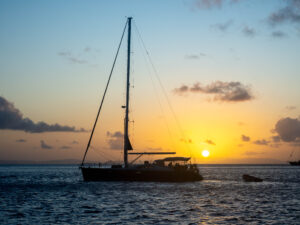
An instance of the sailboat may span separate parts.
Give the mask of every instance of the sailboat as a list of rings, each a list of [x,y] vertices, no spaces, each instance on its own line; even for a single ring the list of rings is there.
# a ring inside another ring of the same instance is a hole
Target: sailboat
[[[199,181],[203,179],[196,165],[191,163],[191,157],[169,157],[157,160],[152,163],[145,161],[144,164],[134,164],[135,161],[144,155],[165,155],[176,154],[176,152],[127,152],[133,150],[132,146],[129,139],[128,125],[129,121],[129,105],[130,97],[129,93],[130,89],[130,62],[131,40],[131,29],[132,17],[128,17],[126,22],[116,56],[114,60],[113,65],[104,93],[88,143],[80,167],[84,181],[132,181],[155,182],[188,182]],[[98,119],[113,70],[126,28],[128,32],[127,47],[127,68],[126,75],[127,79],[126,86],[126,105],[121,107],[125,109],[124,134],[124,164],[112,165],[108,168],[100,165],[92,167],[85,164],[85,159],[90,146],[91,142]],[[137,157],[131,162],[128,161],[128,155],[136,155]]]
[[[300,166],[300,160],[296,161],[289,161],[289,164],[293,166]]]
[[[300,166],[300,160],[296,161],[289,161],[289,164],[292,166]],[[293,150],[290,155],[290,158],[291,160],[294,154],[295,150]]]

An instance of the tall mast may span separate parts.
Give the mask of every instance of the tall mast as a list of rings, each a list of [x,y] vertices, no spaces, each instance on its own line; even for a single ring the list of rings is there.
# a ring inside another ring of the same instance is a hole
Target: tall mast
[[[125,114],[124,133],[124,160],[125,168],[129,167],[128,166],[128,150],[129,146],[128,129],[129,115],[128,117],[129,111],[129,100],[130,82],[130,60],[131,42],[131,23],[132,17],[129,17],[128,20],[128,37],[127,56],[127,73],[126,92],[126,103]]]

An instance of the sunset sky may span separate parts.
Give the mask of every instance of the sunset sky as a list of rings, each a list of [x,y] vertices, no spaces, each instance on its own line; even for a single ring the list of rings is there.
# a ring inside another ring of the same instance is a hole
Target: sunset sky
[[[81,159],[83,155],[127,17],[133,16],[132,39],[132,64],[130,118],[130,139],[135,151],[176,151],[178,156],[192,156],[194,161],[200,163],[285,163],[289,160],[300,158],[300,23],[300,0],[157,0],[151,1],[141,0],[89,1],[65,0],[37,1],[29,0],[19,1],[1,0],[0,6],[0,160],[32,160],[39,161],[73,159]],[[126,49],[127,35],[125,37],[87,160],[95,161],[122,160],[122,142],[124,111],[121,107],[125,101]],[[200,154],[205,149],[211,153],[206,159]],[[143,47],[144,43],[150,56],[150,61]],[[137,29],[143,40],[143,44],[138,36]]]

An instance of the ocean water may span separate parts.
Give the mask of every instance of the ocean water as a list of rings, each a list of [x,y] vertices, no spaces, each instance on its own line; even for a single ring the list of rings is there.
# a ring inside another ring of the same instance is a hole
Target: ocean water
[[[200,182],[188,183],[159,183],[117,182],[83,182],[81,173],[77,166],[47,165],[1,165],[0,170],[0,224],[201,224],[300,224],[300,167],[282,166],[238,166],[234,165],[200,166],[200,170],[205,180]],[[260,177],[265,180],[261,183],[244,183],[241,175],[245,173]]]

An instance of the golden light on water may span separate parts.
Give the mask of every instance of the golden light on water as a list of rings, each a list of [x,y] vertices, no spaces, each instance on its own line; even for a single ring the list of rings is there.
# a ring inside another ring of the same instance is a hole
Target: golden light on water
[[[204,157],[208,157],[210,154],[211,153],[207,150],[203,150],[202,153],[203,158]]]

